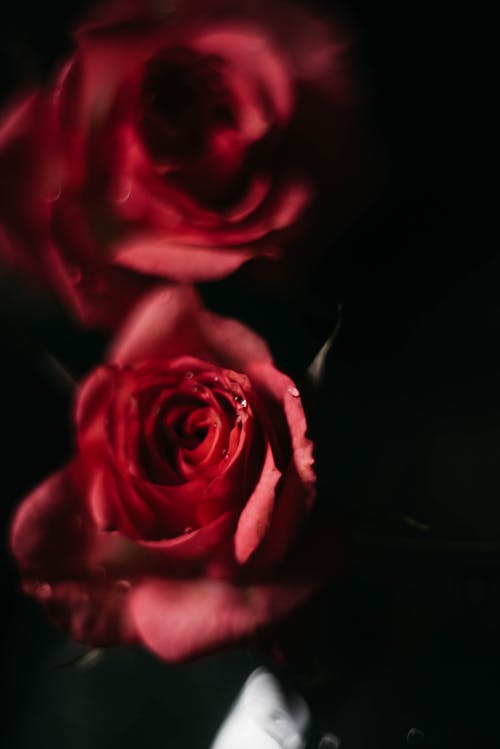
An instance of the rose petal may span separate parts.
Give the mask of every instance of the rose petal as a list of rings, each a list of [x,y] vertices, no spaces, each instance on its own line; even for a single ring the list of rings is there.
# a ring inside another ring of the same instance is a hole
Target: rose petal
[[[255,361],[248,364],[246,371],[252,383],[258,390],[270,396],[279,404],[287,422],[291,439],[292,453],[298,475],[306,486],[315,481],[315,475],[313,467],[313,445],[310,439],[306,436],[307,428],[307,423],[299,391],[292,380],[286,375],[264,361]]]
[[[81,383],[78,389],[75,412],[75,420],[78,432],[88,440],[92,441],[92,431],[97,429],[99,442],[102,435],[102,421],[96,423],[96,419],[102,418],[110,402],[114,379],[112,369],[107,366],[100,366],[92,372],[88,378]]]
[[[126,580],[102,580],[91,578],[84,580],[71,580],[58,582],[51,585],[43,584],[34,591],[28,584],[24,589],[38,599],[53,622],[75,640],[91,646],[105,646],[121,644],[130,644],[136,641],[134,626],[128,611],[128,595],[131,584]]]
[[[229,646],[252,637],[261,629],[285,617],[311,594],[311,585],[306,583],[290,584],[255,585],[241,588],[224,581],[209,579],[180,581],[149,579],[138,585],[132,593],[130,603],[130,613],[139,638],[145,646],[167,661],[181,661],[224,646]]]
[[[98,529],[102,531],[113,529],[117,530],[132,538],[138,538],[143,528],[156,527],[156,517],[142,497],[131,491],[124,492],[120,484],[120,476],[117,481],[112,472],[105,469],[99,469],[97,464],[92,474],[87,491],[89,510]]]
[[[12,144],[12,142],[21,138],[27,133],[31,132],[33,118],[38,100],[38,94],[34,93],[30,93],[17,100],[12,102],[8,109],[2,112],[2,118],[0,122],[0,149],[2,152]]]
[[[98,574],[100,558],[106,556],[107,539],[96,532],[86,513],[73,476],[73,465],[47,479],[22,502],[13,519],[10,535],[11,548],[21,570],[24,590],[38,600],[52,620],[66,631],[70,631],[75,639],[91,644],[102,644],[133,641],[133,631],[126,612],[123,589],[114,587],[113,581]]]
[[[43,580],[64,578],[67,574],[80,574],[88,568],[95,544],[93,529],[86,514],[82,499],[72,479],[72,466],[54,474],[39,485],[26,497],[17,510],[12,521],[10,536],[11,548],[23,573]]]
[[[316,497],[313,446],[311,440],[306,436],[307,424],[299,392],[290,378],[265,363],[256,363],[247,370],[254,387],[272,398],[278,404],[280,413],[284,414],[290,438],[291,455],[287,466],[282,468],[284,477],[276,503],[267,534],[263,540],[252,562],[255,566],[274,567],[283,560],[295,541],[296,536],[313,506]]]
[[[196,356],[243,373],[250,362],[273,361],[270,352],[262,339],[239,322],[218,316],[203,309],[198,294],[190,287],[180,286],[157,290],[141,301],[122,326],[108,355],[110,361],[123,365],[129,365],[151,358],[171,358],[186,355]]]
[[[146,274],[157,276],[181,283],[196,281],[200,282],[220,279],[236,270],[244,263],[256,255],[255,248],[232,248],[201,247],[184,245],[178,241],[160,236],[156,238],[146,236],[142,238],[133,238],[124,242],[115,250],[114,261],[117,265]]]
[[[272,47],[265,33],[259,29],[241,25],[223,24],[214,29],[207,29],[193,42],[196,48],[206,53],[213,54],[219,54],[238,70],[246,73],[249,80],[259,84],[261,88],[265,93],[265,97],[273,108],[273,113],[266,113],[279,121],[286,121],[292,112],[293,106],[293,92],[291,86],[290,76],[283,58],[276,49]],[[260,60],[257,67],[255,59]]]
[[[246,219],[260,207],[270,191],[271,181],[269,175],[256,175],[253,179],[242,199],[231,207],[226,213],[226,218],[229,222],[233,223],[242,221]]]
[[[187,532],[178,537],[161,541],[133,541],[117,534],[112,534],[100,559],[101,563],[108,569],[114,571],[116,575],[136,577],[143,575],[164,575],[175,579],[194,572],[200,573],[203,566],[217,554],[231,536],[234,526],[234,513],[227,512],[205,527]]]

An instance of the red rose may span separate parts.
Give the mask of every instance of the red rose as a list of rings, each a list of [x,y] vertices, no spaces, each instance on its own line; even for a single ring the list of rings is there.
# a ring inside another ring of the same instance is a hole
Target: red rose
[[[294,566],[289,554],[301,549],[305,523],[315,497],[312,443],[306,436],[306,422],[298,390],[287,376],[276,369],[264,342],[239,322],[222,318],[203,309],[194,291],[184,286],[153,292],[136,308],[115,341],[106,364],[93,371],[80,388],[76,406],[77,454],[70,464],[41,484],[20,506],[12,524],[11,545],[22,574],[24,589],[42,603],[53,620],[78,640],[91,644],[140,642],[167,660],[178,660],[251,637],[257,631],[282,618],[310,595],[320,580],[308,576],[305,560]],[[329,555],[335,554],[335,540],[329,539]]]
[[[352,87],[345,59],[348,44],[344,34],[296,5],[280,0],[185,2],[168,13],[159,4],[133,0],[105,6],[98,16],[80,27],[76,34],[76,51],[52,85],[25,98],[7,113],[0,128],[0,252],[15,265],[30,270],[55,286],[83,322],[113,327],[136,296],[156,281],[195,282],[225,277],[251,258],[263,256],[279,257],[306,236],[304,221],[320,196],[329,200],[329,213],[344,215],[342,197],[346,191],[346,155],[352,134]],[[313,235],[307,231],[308,248]]]

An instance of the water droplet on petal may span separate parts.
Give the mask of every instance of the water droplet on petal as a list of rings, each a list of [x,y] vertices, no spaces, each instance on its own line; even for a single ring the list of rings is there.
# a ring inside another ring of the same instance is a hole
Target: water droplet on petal
[[[234,395],[234,401],[242,408],[246,408],[248,404],[246,399],[243,397],[239,395]]]
[[[191,371],[187,371],[185,374],[186,379],[192,379],[194,377],[194,373]]]
[[[289,387],[288,388],[288,393],[293,397],[299,397],[300,394],[298,389],[296,387],[292,386],[291,386]]]
[[[222,455],[225,460],[227,460],[229,459],[229,455],[228,450],[227,448],[223,448],[222,453]]]
[[[183,531],[184,534],[188,534],[192,532],[193,532],[193,528],[190,526],[186,526]]]
[[[215,384],[219,381],[219,377],[218,376],[214,376],[213,379],[213,384]]]

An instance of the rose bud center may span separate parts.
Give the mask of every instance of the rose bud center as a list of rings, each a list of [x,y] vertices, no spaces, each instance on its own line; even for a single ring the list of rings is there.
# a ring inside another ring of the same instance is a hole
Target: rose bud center
[[[150,60],[146,66],[141,95],[143,109],[142,134],[147,146],[155,158],[188,161],[198,158],[205,152],[210,136],[215,129],[233,127],[235,122],[231,97],[223,81],[223,61],[215,55],[202,55],[192,50],[174,48],[166,51]]]

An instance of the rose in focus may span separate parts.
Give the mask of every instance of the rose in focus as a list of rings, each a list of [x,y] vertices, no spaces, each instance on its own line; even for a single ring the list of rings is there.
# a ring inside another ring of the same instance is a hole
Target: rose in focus
[[[36,488],[19,507],[11,528],[11,546],[21,571],[24,589],[44,606],[49,616],[79,641],[95,645],[140,642],[166,660],[182,660],[213,649],[249,639],[302,604],[321,583],[317,572],[310,573],[305,548],[307,519],[316,497],[312,442],[306,437],[306,422],[299,393],[292,381],[275,367],[264,341],[237,321],[218,317],[203,308],[194,290],[183,286],[152,292],[130,315],[112,346],[107,363],[90,374],[79,389],[76,411],[77,453],[71,463]],[[332,568],[336,553],[334,536],[329,536],[328,549]]]
[[[76,50],[52,84],[18,101],[6,114],[0,127],[0,253],[10,264],[51,284],[84,323],[113,328],[138,295],[157,281],[196,282],[225,277],[253,257],[296,258],[307,236],[308,254],[315,234],[325,237],[315,210],[322,201],[330,218],[342,216],[354,158],[353,87],[346,57],[350,46],[345,32],[297,5],[282,0],[242,2],[181,2],[178,7],[129,1],[104,6],[76,32]]]

